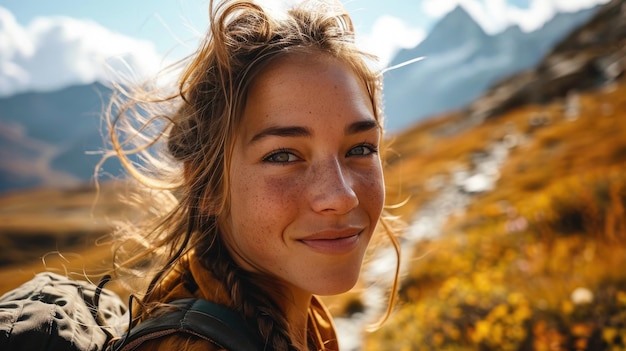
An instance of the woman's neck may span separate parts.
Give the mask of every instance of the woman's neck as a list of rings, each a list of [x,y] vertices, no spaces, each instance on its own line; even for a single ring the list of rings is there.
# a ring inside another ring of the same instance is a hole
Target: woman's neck
[[[313,294],[296,289],[291,289],[290,294],[291,299],[287,300],[283,310],[285,310],[288,323],[289,333],[293,343],[302,350],[308,350],[308,327],[309,311],[312,295]]]

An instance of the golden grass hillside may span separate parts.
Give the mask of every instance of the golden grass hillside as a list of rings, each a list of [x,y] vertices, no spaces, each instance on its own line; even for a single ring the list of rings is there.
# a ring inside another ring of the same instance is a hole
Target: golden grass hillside
[[[98,280],[104,271],[111,269],[112,250],[109,244],[99,241],[106,238],[111,232],[113,219],[127,218],[130,208],[120,201],[119,195],[126,187],[120,183],[103,183],[99,193],[91,186],[69,189],[36,189],[6,194],[0,198],[0,295],[31,279],[37,272],[50,271],[70,275],[77,278]]]
[[[626,350],[626,262],[626,84],[623,79],[595,90],[555,100],[543,105],[526,105],[485,121],[482,125],[446,132],[467,117],[460,114],[450,115],[426,122],[395,138],[386,173],[391,202],[409,201],[395,213],[412,222],[414,213],[438,195],[440,190],[427,186],[433,178],[452,180],[454,172],[471,165],[471,160],[495,143],[509,142],[509,153],[499,170],[499,177],[495,189],[470,195],[471,202],[464,212],[451,216],[437,238],[419,242],[406,274],[400,292],[400,302],[391,320],[380,330],[368,336],[366,350]]]

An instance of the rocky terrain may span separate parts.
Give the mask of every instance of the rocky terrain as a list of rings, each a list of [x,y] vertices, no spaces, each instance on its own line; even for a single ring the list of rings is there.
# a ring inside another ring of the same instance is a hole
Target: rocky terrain
[[[473,119],[481,120],[494,117],[513,108],[528,104],[542,104],[557,98],[563,98],[581,91],[600,87],[610,83],[623,76],[626,65],[626,3],[614,0],[602,7],[587,24],[571,33],[567,38],[557,45],[537,67],[509,77],[497,84],[486,94],[469,105],[466,111]]]

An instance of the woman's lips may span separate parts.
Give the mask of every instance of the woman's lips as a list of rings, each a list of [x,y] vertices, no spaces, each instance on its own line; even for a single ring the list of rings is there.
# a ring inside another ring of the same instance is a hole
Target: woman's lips
[[[318,252],[326,254],[343,254],[349,252],[357,247],[362,231],[354,233],[331,236],[326,235],[314,236],[299,240],[301,242],[310,248]]]

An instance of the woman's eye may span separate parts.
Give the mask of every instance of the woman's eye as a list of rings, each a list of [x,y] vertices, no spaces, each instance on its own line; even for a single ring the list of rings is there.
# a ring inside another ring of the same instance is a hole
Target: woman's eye
[[[293,153],[286,151],[279,151],[274,153],[273,153],[263,159],[265,162],[280,163],[294,162],[298,159]]]
[[[346,155],[347,156],[366,156],[377,152],[377,149],[372,145],[363,144],[357,146],[350,149]]]

